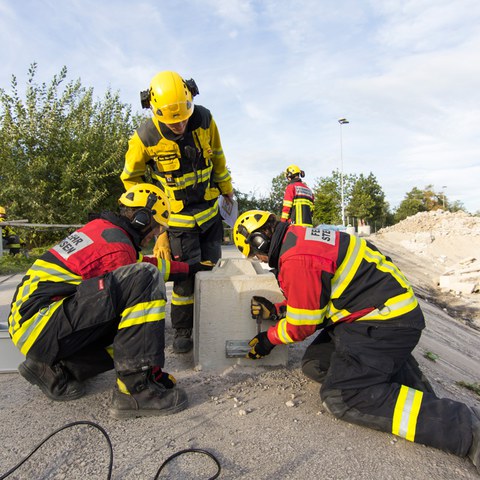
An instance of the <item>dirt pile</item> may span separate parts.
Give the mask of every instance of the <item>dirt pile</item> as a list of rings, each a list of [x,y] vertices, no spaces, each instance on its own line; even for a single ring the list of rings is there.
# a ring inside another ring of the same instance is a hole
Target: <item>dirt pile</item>
[[[461,211],[453,213],[441,210],[428,212],[422,212],[407,218],[395,225],[380,230],[371,240],[381,248],[390,246],[396,250],[398,256],[405,256],[405,251],[417,257],[418,264],[434,285],[442,292],[451,294],[454,299],[453,303],[457,306],[462,302],[478,309],[478,313],[467,317],[480,319],[480,217],[476,217]]]

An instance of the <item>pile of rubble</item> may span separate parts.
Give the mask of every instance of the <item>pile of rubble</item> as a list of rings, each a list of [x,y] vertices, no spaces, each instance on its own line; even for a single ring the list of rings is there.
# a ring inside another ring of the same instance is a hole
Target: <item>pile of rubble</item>
[[[437,266],[440,272],[438,282],[441,289],[454,292],[458,294],[471,294],[480,292],[480,217],[476,217],[461,211],[453,213],[441,210],[427,212],[421,212],[402,221],[397,224],[380,230],[377,234],[395,241],[411,252],[428,260]]]
[[[454,212],[445,211],[440,209],[428,212],[420,212],[415,215],[408,217],[395,225],[379,230],[383,233],[392,231],[411,234],[412,233],[417,233],[427,232],[436,235],[442,236],[457,235],[480,236],[480,217],[470,215],[462,211]]]

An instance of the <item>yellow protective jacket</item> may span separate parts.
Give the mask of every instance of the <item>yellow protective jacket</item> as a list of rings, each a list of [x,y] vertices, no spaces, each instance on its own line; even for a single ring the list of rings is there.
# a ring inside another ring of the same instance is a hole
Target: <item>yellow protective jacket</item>
[[[205,230],[218,214],[218,195],[223,194],[230,194],[233,190],[231,178],[226,166],[226,162],[216,124],[209,110],[197,104],[189,120],[186,131],[181,137],[177,136],[164,125],[153,118],[149,119],[138,128],[129,141],[129,148],[126,154],[124,169],[120,177],[126,189],[138,183],[145,182],[145,174],[148,168],[154,181],[167,194],[171,205],[170,228],[183,230],[198,227]]]

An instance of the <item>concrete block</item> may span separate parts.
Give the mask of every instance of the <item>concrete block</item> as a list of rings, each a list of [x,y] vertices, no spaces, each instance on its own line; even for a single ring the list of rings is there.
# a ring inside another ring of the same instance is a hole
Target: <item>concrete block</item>
[[[371,226],[369,225],[362,225],[364,226],[359,225],[357,229],[359,237],[360,236],[369,236],[371,233]]]
[[[465,294],[470,294],[475,292],[477,288],[477,283],[470,281],[465,280],[467,279],[462,279],[461,276],[455,275],[443,275],[439,277],[439,287],[445,290],[452,291]]]
[[[199,272],[196,276],[195,286],[194,325],[193,337],[194,341],[194,362],[196,367],[205,370],[223,370],[234,365],[239,365],[252,367],[281,365],[286,366],[288,359],[288,347],[284,345],[277,346],[267,357],[255,361],[243,358],[226,358],[226,342],[230,340],[241,340],[248,341],[257,334],[257,323],[251,318],[250,309],[250,300],[253,295],[263,296],[274,302],[282,301],[283,297],[274,275],[263,267],[259,261],[252,261],[242,258],[230,258],[220,260],[211,272]],[[266,330],[273,324],[269,321],[263,321],[261,330]]]
[[[7,330],[0,329],[0,373],[5,373],[16,372],[18,365],[24,361],[25,357],[17,348],[13,343]]]

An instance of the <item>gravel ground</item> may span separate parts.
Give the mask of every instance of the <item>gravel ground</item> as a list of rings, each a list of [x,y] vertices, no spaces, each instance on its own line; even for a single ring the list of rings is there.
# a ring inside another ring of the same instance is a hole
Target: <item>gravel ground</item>
[[[397,438],[392,435],[338,421],[323,409],[319,397],[319,386],[305,378],[300,371],[300,359],[309,341],[289,346],[289,362],[287,368],[240,367],[216,373],[193,370],[193,354],[175,355],[170,347],[173,337],[170,322],[167,317],[167,370],[175,375],[179,385],[187,390],[190,404],[188,409],[173,416],[124,420],[115,420],[108,415],[114,375],[110,371],[88,382],[86,397],[67,403],[51,402],[16,373],[0,374],[0,441],[3,446],[0,458],[0,476],[18,462],[49,434],[71,422],[88,421],[98,424],[107,432],[113,446],[113,479],[153,479],[162,463],[171,455],[186,448],[204,449],[216,456],[221,466],[220,479],[402,479],[473,479],[480,477],[469,460]],[[422,297],[421,304],[427,317],[427,328],[414,354],[440,395],[480,406],[480,397],[473,392],[457,385],[458,381],[479,382],[480,333],[448,313],[448,308],[438,306],[434,289],[425,289],[425,272],[418,267],[418,258],[404,255],[402,268]],[[108,443],[99,430],[86,424],[62,430],[45,444],[9,478],[16,479],[108,479],[109,454]],[[208,479],[216,473],[216,465],[209,457],[192,453],[175,458],[157,478],[182,479]],[[386,253],[398,251],[397,246],[384,239],[382,243]],[[439,357],[435,363],[424,356],[426,352],[435,352]]]

